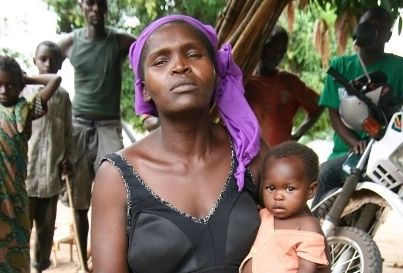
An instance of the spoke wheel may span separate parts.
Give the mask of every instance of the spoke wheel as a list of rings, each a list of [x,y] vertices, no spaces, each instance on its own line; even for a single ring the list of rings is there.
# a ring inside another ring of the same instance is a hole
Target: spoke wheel
[[[382,272],[382,258],[378,247],[372,238],[365,232],[356,228],[350,227],[341,227],[336,229],[334,233],[330,235],[327,239],[330,250],[331,258],[331,273],[378,273]]]

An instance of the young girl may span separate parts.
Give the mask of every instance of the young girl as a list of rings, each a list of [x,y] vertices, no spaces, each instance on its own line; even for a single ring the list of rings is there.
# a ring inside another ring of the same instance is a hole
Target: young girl
[[[31,229],[28,214],[28,198],[25,186],[25,180],[27,172],[27,156],[28,140],[31,134],[31,122],[46,113],[47,107],[47,102],[59,86],[61,82],[61,77],[54,74],[45,74],[32,77],[25,75],[16,60],[7,56],[0,56],[0,208],[0,272],[30,272],[29,246],[30,230]],[[20,93],[26,84],[40,84],[46,86],[28,103],[25,98],[20,97]]]
[[[319,223],[308,211],[306,206],[307,200],[312,199],[316,192],[318,184],[317,179],[319,167],[318,157],[314,151],[308,147],[293,141],[289,141],[274,147],[270,150],[264,160],[262,178],[259,190],[260,197],[264,208],[260,210],[261,224],[257,236],[249,254],[242,263],[239,272],[244,273],[254,272],[275,273],[289,273],[293,272],[314,273],[321,267],[326,267],[328,263],[325,252],[325,240]]]

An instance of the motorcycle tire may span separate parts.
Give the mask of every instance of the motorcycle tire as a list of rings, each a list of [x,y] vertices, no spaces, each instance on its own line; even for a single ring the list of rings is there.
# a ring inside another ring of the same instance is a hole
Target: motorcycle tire
[[[320,222],[325,219],[326,216],[329,212],[335,201],[337,197],[337,195],[329,198],[320,205],[316,210],[312,211],[313,214],[318,220]],[[357,211],[352,213],[345,216],[338,221],[338,226],[350,226],[354,227],[357,221],[360,216],[360,210]]]
[[[319,221],[325,218],[326,215],[329,211],[337,197],[337,195],[328,199],[319,206],[316,210],[312,211],[313,214]]]
[[[372,237],[363,231],[359,229],[351,227],[338,227],[332,234],[327,237],[327,241],[329,246],[331,259],[331,273],[350,273],[354,272],[359,273],[378,273],[382,272],[382,265],[383,261],[378,247]]]

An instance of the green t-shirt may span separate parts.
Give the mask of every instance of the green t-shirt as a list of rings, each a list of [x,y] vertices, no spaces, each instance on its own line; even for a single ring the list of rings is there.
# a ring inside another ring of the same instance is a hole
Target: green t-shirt
[[[392,87],[394,96],[398,98],[403,98],[403,57],[392,54],[385,53],[378,61],[366,67],[368,73],[375,71],[380,71],[386,74],[388,79],[387,81]],[[364,75],[364,71],[356,55],[350,55],[348,56],[342,56],[331,61],[330,66],[332,67],[344,77],[349,80],[352,80]],[[319,104],[326,107],[338,109],[340,104],[340,96],[343,90],[343,86],[334,81],[332,76],[328,75],[325,80],[324,88],[320,98]],[[351,148],[335,133],[333,137],[334,145],[332,152],[329,157],[329,159],[346,154]],[[363,139],[367,136],[363,133],[361,134],[357,134],[358,139]]]
[[[77,114],[107,116],[117,118],[120,116],[120,104],[122,81],[122,76],[123,62],[119,44],[117,30],[111,27],[106,26],[106,35],[105,39],[98,39],[92,40],[86,39],[84,28],[74,30],[74,45],[70,57],[70,61],[74,69],[75,94],[72,103],[72,111]]]

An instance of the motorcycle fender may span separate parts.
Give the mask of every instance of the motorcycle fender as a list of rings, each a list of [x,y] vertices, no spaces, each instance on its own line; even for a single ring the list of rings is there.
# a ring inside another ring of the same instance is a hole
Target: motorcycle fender
[[[384,199],[385,203],[387,203],[403,220],[403,199],[402,199],[395,193],[390,190],[384,186],[370,181],[366,181],[368,182],[362,182],[357,184],[356,189],[356,191],[364,190],[368,190],[373,192],[377,194],[382,198]],[[341,188],[331,194],[328,198],[332,196],[337,195],[341,190]]]

